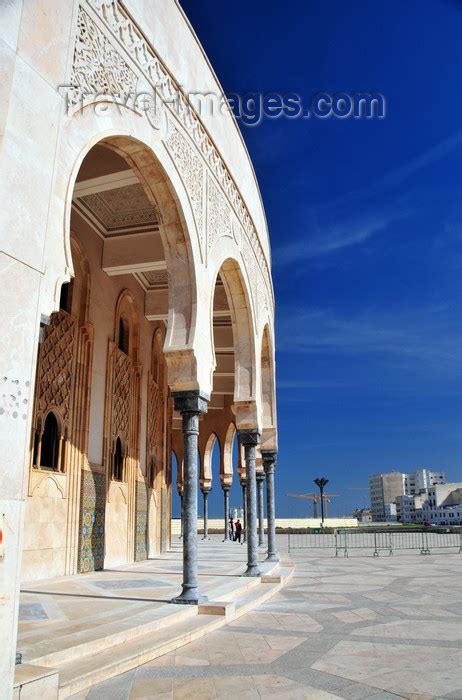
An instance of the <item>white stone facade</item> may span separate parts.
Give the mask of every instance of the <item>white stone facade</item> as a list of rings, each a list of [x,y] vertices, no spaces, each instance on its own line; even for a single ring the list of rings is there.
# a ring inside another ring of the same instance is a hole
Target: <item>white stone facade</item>
[[[201,423],[201,463],[206,465],[211,433],[217,435],[222,449],[221,482],[228,485],[233,477],[231,446],[235,430],[255,430],[261,437],[261,450],[274,451],[277,447],[274,371],[274,309],[269,241],[263,206],[253,168],[238,128],[229,113],[198,116],[185,98],[185,92],[223,92],[179,4],[173,0],[126,0],[72,0],[66,2],[10,0],[0,5],[0,47],[3,72],[0,87],[1,297],[4,331],[1,338],[1,434],[0,506],[4,515],[4,559],[0,562],[2,611],[0,675],[3,697],[11,695],[21,561],[27,578],[78,572],[82,556],[84,482],[90,474],[92,497],[101,487],[104,516],[104,563],[114,565],[134,560],[138,502],[145,499],[149,522],[146,547],[155,552],[168,544],[172,481],[170,453],[174,448],[181,468],[181,419],[173,410],[170,392],[195,392],[210,398],[208,415]],[[147,91],[157,97],[147,111],[133,96]],[[200,483],[205,487],[213,476],[203,467]],[[63,284],[71,283],[69,300],[62,301]]]

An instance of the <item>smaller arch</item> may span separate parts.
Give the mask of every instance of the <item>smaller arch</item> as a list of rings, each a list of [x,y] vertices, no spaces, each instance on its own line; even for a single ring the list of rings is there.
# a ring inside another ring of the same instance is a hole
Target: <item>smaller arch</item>
[[[122,315],[119,319],[119,323],[117,343],[119,349],[123,352],[128,355],[129,353],[129,341],[130,337],[128,320]]]
[[[139,314],[135,300],[131,292],[126,289],[121,292],[117,302],[115,316],[114,341],[117,347],[123,352],[128,355],[134,364],[138,364],[140,330]]]
[[[45,418],[43,431],[41,440],[40,459],[40,467],[43,469],[49,469],[55,471],[59,471],[60,467],[59,460],[60,456],[59,452],[60,434],[60,427],[56,416],[53,411],[49,411]]]
[[[61,286],[59,305],[59,310],[64,312],[70,313],[72,304],[72,281],[70,282],[64,282]]]
[[[263,431],[274,431],[276,424],[275,395],[274,356],[272,341],[269,325],[267,323],[263,330],[262,337],[260,359],[261,357],[261,370],[260,374],[261,382],[261,391],[262,421]]]
[[[240,265],[236,259],[228,257],[217,267],[211,300],[210,319],[211,338],[213,346],[213,305],[217,278],[220,276],[224,286],[231,316],[233,337],[235,371],[234,402],[247,401],[255,399],[256,369],[254,324],[251,299]],[[214,365],[216,361],[214,348]]]
[[[206,444],[203,455],[203,459],[200,460],[201,474],[201,481],[202,485],[206,484],[211,485],[212,479],[212,469],[213,453],[215,444],[217,444],[221,454],[221,448],[219,439],[216,433],[212,432],[209,437]]]
[[[227,430],[224,442],[222,458],[221,462],[222,466],[221,480],[223,484],[231,485],[233,480],[233,445],[237,435],[237,431],[234,422],[231,422]]]
[[[122,482],[124,479],[124,458],[123,445],[120,436],[117,436],[114,445],[113,458],[113,462],[112,477],[114,481]]]

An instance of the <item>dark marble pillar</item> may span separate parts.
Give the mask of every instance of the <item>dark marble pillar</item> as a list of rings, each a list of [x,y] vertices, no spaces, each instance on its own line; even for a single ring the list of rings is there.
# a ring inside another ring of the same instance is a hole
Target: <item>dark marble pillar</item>
[[[178,484],[177,487],[178,493],[180,500],[180,532],[179,539],[182,539],[183,535],[183,488],[182,484]]]
[[[267,532],[268,542],[267,561],[278,561],[279,559],[276,547],[275,518],[275,503],[274,480],[277,452],[275,451],[267,451],[263,450],[262,454],[264,469],[266,477],[267,507]]]
[[[240,480],[242,491],[242,510],[243,514],[242,523],[242,535],[241,537],[242,543],[246,541],[247,514],[246,495],[247,482],[245,477],[242,477]]]
[[[257,483],[257,499],[258,521],[258,546],[264,546],[264,498],[263,489],[265,477],[264,474],[258,473],[256,477]]]
[[[199,593],[197,577],[197,532],[198,490],[198,450],[199,416],[207,411],[207,404],[208,398],[197,391],[188,391],[184,392],[172,392],[175,410],[182,414],[184,451],[183,492],[183,574],[182,593],[171,601],[174,603],[191,604],[197,604],[208,599]]]
[[[246,536],[248,560],[245,576],[262,576],[258,564],[257,521],[256,473],[256,448],[260,441],[261,437],[259,432],[254,429],[242,429],[238,431],[240,442],[244,447],[245,452],[246,474],[246,504],[247,508],[246,517]]]
[[[229,497],[230,485],[225,484],[221,487],[223,488],[224,504],[224,541],[229,540],[229,526],[230,528],[229,521],[230,517],[229,516]]]
[[[203,500],[203,527],[204,531],[202,539],[206,540],[209,539],[208,532],[208,496],[210,492],[211,488],[202,488]]]

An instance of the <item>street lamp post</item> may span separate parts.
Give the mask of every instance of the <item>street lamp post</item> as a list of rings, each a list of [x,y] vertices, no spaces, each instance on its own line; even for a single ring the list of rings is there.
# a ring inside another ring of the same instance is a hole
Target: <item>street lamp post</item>
[[[321,478],[315,478],[314,483],[318,486],[320,490],[321,510],[321,525],[323,528],[324,524],[324,497],[323,495],[325,486],[328,484],[328,479],[327,479],[323,477]]]

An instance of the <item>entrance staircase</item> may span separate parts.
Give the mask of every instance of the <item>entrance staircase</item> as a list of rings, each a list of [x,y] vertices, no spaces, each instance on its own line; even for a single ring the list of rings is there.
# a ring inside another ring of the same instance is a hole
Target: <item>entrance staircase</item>
[[[155,607],[148,604],[134,614],[122,617],[117,613],[106,616],[100,625],[86,629],[80,622],[55,630],[51,638],[45,638],[28,643],[27,639],[23,640],[21,650],[23,663],[17,667],[14,699],[37,697],[46,700],[67,698],[100,682],[133,669],[191,642],[253,610],[277,593],[294,573],[290,562],[275,564],[265,563],[260,566],[264,575],[260,578],[230,577],[228,581],[208,591],[208,602],[198,606],[173,605],[168,603]]]

